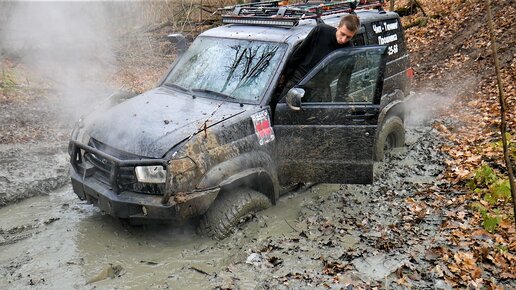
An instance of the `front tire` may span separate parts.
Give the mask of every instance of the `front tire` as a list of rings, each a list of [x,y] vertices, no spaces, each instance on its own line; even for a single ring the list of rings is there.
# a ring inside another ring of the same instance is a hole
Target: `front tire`
[[[405,144],[405,130],[403,122],[400,118],[396,116],[392,116],[387,119],[382,126],[377,138],[375,146],[374,157],[375,161],[383,161],[385,157],[385,153],[388,152],[394,148],[403,147]]]
[[[271,201],[263,194],[254,190],[245,188],[238,189],[228,192],[221,192],[217,198],[205,214],[201,219],[199,224],[198,231],[203,235],[219,240],[223,239],[230,235],[241,219],[247,215],[267,208],[271,206]]]

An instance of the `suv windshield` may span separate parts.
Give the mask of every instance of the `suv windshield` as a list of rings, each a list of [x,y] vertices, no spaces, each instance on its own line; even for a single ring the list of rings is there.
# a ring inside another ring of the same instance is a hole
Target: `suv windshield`
[[[190,47],[167,77],[165,84],[179,86],[194,92],[200,92],[211,97],[220,97],[225,95],[229,99],[254,102],[260,99],[267,87],[280,61],[286,50],[286,45],[278,43],[235,39],[222,39],[203,37],[199,37]]]

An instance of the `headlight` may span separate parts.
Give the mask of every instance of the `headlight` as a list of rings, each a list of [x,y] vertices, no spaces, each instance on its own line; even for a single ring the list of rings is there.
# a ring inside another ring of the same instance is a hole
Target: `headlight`
[[[165,183],[166,181],[166,171],[163,167],[159,165],[154,165],[156,166],[139,166],[135,167],[135,171],[138,182],[147,183]]]

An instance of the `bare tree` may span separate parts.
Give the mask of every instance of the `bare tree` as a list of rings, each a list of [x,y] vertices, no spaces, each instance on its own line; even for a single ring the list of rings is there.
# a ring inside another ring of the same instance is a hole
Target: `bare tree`
[[[507,168],[510,185],[512,196],[514,216],[514,221],[516,226],[516,186],[508,148],[508,144],[506,134],[507,129],[506,118],[506,112],[507,106],[505,96],[504,89],[501,77],[500,66],[498,57],[497,50],[496,40],[494,32],[492,15],[491,6],[491,0],[486,0],[486,7],[488,18],[488,24],[491,43],[491,47],[494,59],[495,68],[497,77],[498,91],[498,97],[500,105],[500,115],[501,121],[500,128],[503,147],[503,154],[506,167]]]

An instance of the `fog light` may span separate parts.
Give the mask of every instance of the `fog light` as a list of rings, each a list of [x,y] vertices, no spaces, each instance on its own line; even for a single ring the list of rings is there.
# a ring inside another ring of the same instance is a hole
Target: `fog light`
[[[147,183],[165,183],[166,179],[166,170],[161,166],[158,165],[154,166],[139,166],[135,167],[135,171],[138,182]]]

